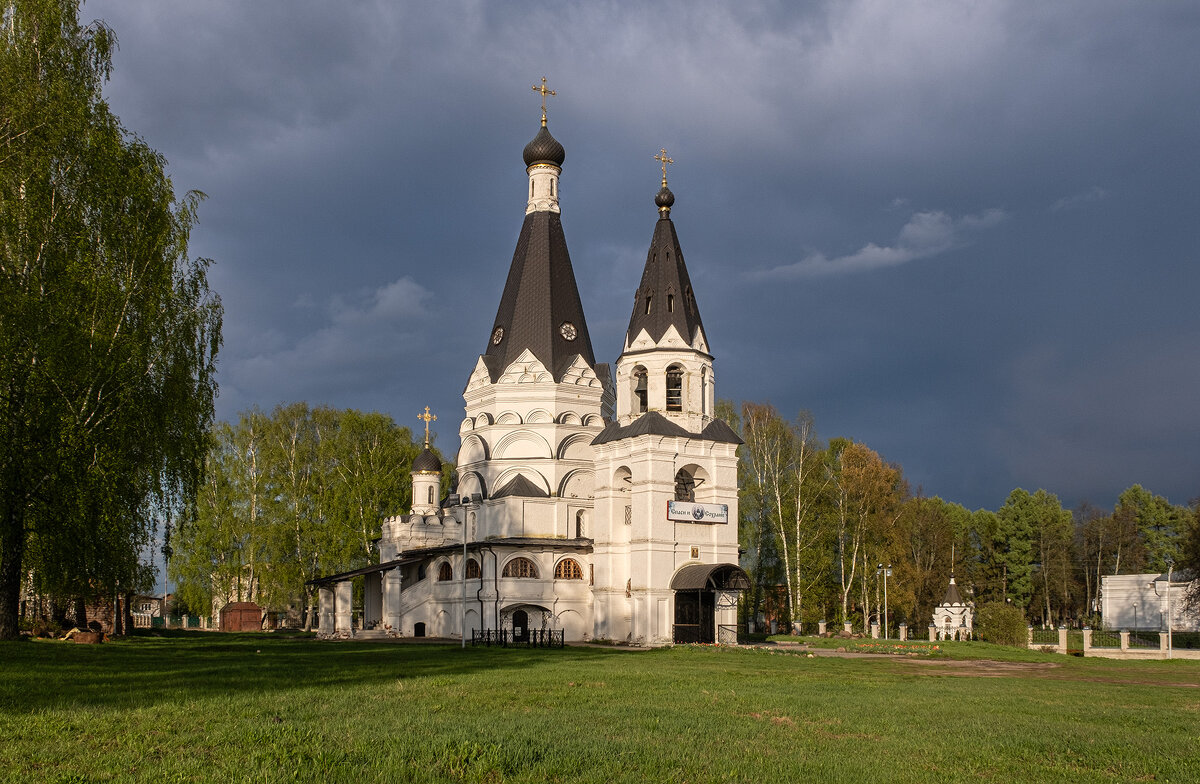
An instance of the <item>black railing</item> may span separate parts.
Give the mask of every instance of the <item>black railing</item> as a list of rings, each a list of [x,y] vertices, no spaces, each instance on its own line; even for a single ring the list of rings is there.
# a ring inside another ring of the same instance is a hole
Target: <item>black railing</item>
[[[1119,632],[1097,630],[1092,632],[1091,642],[1091,646],[1097,648],[1120,648],[1121,644]]]
[[[1157,649],[1160,647],[1159,632],[1139,631],[1134,631],[1129,633],[1129,648],[1150,648]]]
[[[552,648],[565,648],[565,631],[549,629],[530,629],[519,635],[514,634],[512,630],[506,629],[493,630],[488,628],[483,630],[472,630],[471,637],[471,645],[477,645],[507,647]]]
[[[1171,647],[1177,649],[1200,649],[1200,632],[1173,632],[1171,636]]]
[[[1033,628],[1031,632],[1031,643],[1036,646],[1044,645],[1051,646],[1057,646],[1059,641],[1058,629],[1051,629]]]

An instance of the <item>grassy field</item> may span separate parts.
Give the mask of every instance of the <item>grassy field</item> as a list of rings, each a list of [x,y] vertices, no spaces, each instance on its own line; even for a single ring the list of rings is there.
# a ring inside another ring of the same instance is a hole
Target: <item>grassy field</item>
[[[180,633],[90,646],[48,642],[0,643],[0,781],[180,781],[576,781],[1061,782],[1200,781],[1200,662],[1119,662],[975,647],[999,662],[945,651],[933,657],[810,658],[801,652],[689,647],[643,652],[599,648],[529,651],[381,643],[328,643],[287,636]]]

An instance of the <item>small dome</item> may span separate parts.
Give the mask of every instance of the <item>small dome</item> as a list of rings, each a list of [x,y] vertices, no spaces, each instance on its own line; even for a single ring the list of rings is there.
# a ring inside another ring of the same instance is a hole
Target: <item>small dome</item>
[[[536,136],[524,147],[523,158],[527,167],[537,163],[548,163],[561,167],[565,159],[565,149],[550,133],[545,125],[542,126]]]
[[[441,473],[442,463],[439,459],[427,446],[413,462],[411,469],[412,473],[422,472],[437,473]]]
[[[673,206],[675,199],[674,195],[666,185],[664,185],[655,197],[655,203],[660,209],[665,208],[669,209]]]

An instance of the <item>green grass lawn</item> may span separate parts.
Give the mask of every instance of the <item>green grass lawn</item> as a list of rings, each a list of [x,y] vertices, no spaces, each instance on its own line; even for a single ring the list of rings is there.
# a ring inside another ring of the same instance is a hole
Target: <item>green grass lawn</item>
[[[967,661],[955,650],[942,657],[811,658],[789,650],[685,648],[640,652],[615,649],[511,650],[380,643],[331,643],[277,635],[179,633],[89,646],[55,642],[0,643],[0,781],[91,781],[576,781],[1059,782],[1200,781],[1200,662],[1124,662],[980,648],[1005,662]]]

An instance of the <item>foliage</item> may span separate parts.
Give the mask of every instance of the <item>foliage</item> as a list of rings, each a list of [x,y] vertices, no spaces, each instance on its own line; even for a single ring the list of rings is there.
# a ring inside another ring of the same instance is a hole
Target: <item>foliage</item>
[[[1028,626],[1024,614],[1019,607],[1002,602],[990,602],[977,609],[974,622],[974,628],[982,640],[1000,645],[1015,646],[1026,646],[1028,641]]]
[[[422,781],[739,782],[807,780],[854,782],[890,777],[903,782],[988,781],[1192,781],[1200,779],[1200,756],[1195,741],[1195,690],[1178,686],[1198,682],[1193,662],[1126,662],[1057,656],[979,644],[938,643],[946,658],[796,656],[779,651],[685,647],[641,652],[582,647],[538,651],[363,643],[333,644],[277,634],[177,633],[89,647],[52,642],[8,643],[0,655],[0,782],[80,780],[81,759],[91,780],[326,782]],[[1004,662],[952,662],[978,649]]]
[[[361,567],[375,559],[374,542],[381,536],[381,518],[407,511],[411,505],[410,465],[420,451],[408,428],[399,427],[387,415],[296,404],[278,405],[269,416],[255,409],[241,414],[236,424],[221,423],[214,429],[205,484],[199,497],[196,519],[181,530],[169,569],[181,596],[193,607],[212,607],[213,601],[253,600],[268,607],[295,609],[304,614],[314,598],[308,582],[318,576]]]
[[[122,126],[103,100],[101,89],[109,75],[116,36],[101,23],[81,27],[73,0],[24,0],[5,5],[0,43],[0,444],[0,638],[15,635],[19,582],[30,571],[40,592],[82,597],[146,587],[151,577],[138,558],[160,524],[165,536],[196,495],[215,393],[215,356],[220,340],[221,306],[206,284],[208,261],[187,259],[187,244],[200,193],[176,199],[161,156]]]

